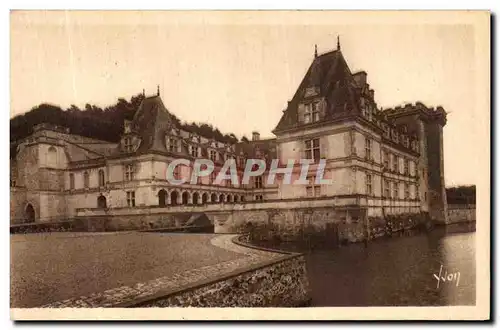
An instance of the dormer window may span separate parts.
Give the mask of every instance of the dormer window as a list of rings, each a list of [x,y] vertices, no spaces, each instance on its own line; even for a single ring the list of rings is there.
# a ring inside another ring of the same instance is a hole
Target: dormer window
[[[168,150],[171,152],[179,152],[179,140],[173,137],[169,137],[168,140]]]
[[[190,152],[191,156],[196,158],[197,156],[198,158],[198,148],[195,146],[190,146]]]
[[[305,104],[304,122],[307,124],[308,123],[315,122],[319,121],[320,117],[320,104],[319,100],[314,102]]]
[[[133,146],[132,139],[130,137],[126,137],[124,140],[124,148],[126,152],[132,152],[133,150]]]
[[[214,163],[217,159],[217,152],[214,150],[210,150],[210,158]]]

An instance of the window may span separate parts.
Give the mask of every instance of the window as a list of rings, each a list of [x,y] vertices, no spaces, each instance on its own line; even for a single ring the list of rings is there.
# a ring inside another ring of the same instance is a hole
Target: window
[[[393,198],[395,199],[399,199],[399,186],[398,182],[393,182]]]
[[[11,187],[15,187],[16,185],[16,180],[15,179],[11,179],[10,181],[10,185]]]
[[[178,140],[176,138],[172,137],[171,136],[168,140],[168,150],[171,152],[178,152],[179,150],[178,145]]]
[[[210,158],[214,163],[217,159],[217,154],[215,150],[210,150]]]
[[[372,142],[369,138],[365,138],[365,157],[367,160],[371,160],[371,150],[372,146],[371,142]]]
[[[404,191],[405,199],[410,199],[410,190],[409,185],[410,184],[406,183],[404,185]]]
[[[86,170],[83,175],[84,184],[84,188],[88,188],[89,186],[89,174]]]
[[[134,172],[133,165],[131,164],[127,164],[125,167],[125,179],[126,181],[130,181],[134,180]]]
[[[409,160],[405,158],[404,161],[404,173],[405,175],[409,175]]]
[[[133,191],[128,191],[127,193],[126,191],[127,202],[127,206],[130,207],[135,207],[135,192]]]
[[[372,186],[372,175],[368,173],[367,173],[365,178],[366,180],[365,184],[366,188],[366,194],[368,195],[372,195],[373,191]]]
[[[316,185],[315,180],[316,180],[315,176],[307,176],[306,179],[309,183],[309,184],[306,188],[306,196],[309,197],[319,197],[321,194],[321,187],[320,185]]]
[[[100,169],[98,173],[99,183],[99,187],[101,187],[105,186],[105,177],[104,172],[101,168],[101,171]]]
[[[388,152],[384,150],[383,153],[383,157],[384,167],[385,169],[389,169],[389,156]]]
[[[198,157],[198,148],[195,146],[191,146],[190,149],[191,149],[190,153],[192,157]]]
[[[263,183],[262,176],[256,176],[258,177],[254,177],[254,188],[259,189],[261,189],[263,187]]]
[[[255,198],[256,201],[262,201],[263,199],[263,195],[256,195]]]
[[[392,155],[393,160],[392,165],[392,170],[395,172],[399,171],[398,170],[399,157],[395,155]]]
[[[386,198],[390,198],[390,182],[388,180],[384,180],[384,195]]]
[[[420,192],[419,185],[416,185],[415,191],[415,195],[417,200],[420,200]]]
[[[305,105],[304,122],[307,123],[315,122],[319,121],[320,117],[320,102],[314,102],[306,104]]]
[[[133,147],[132,140],[130,137],[128,137],[124,139],[124,147],[126,152],[131,152],[133,151]]]
[[[75,187],[75,178],[73,173],[70,173],[69,176],[69,186],[72,191]]]
[[[315,138],[317,139],[307,140],[305,142],[305,158],[314,160],[315,162],[319,160],[320,158],[319,138]]]

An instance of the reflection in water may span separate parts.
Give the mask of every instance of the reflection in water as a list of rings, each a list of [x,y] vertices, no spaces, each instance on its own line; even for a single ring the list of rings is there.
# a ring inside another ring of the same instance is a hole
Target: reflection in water
[[[354,244],[335,249],[318,249],[310,251],[285,244],[272,247],[293,251],[303,252],[306,258],[308,275],[312,292],[312,306],[428,306],[451,305],[475,305],[475,233],[462,226],[445,228],[438,228],[428,233],[422,233],[411,236],[378,239],[370,242],[366,248],[363,244]],[[458,287],[455,274],[454,281],[448,281],[452,275],[460,272]],[[439,284],[434,274],[442,278]]]

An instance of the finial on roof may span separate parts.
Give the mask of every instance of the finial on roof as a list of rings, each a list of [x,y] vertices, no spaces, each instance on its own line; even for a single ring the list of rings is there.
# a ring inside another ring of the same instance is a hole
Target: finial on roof
[[[315,58],[318,56],[317,45],[316,43],[315,46],[315,50],[314,54]]]
[[[157,96],[160,96],[160,89],[158,84],[157,87]]]
[[[340,50],[341,48],[340,45],[340,40],[338,34],[337,36],[337,50],[341,51]]]

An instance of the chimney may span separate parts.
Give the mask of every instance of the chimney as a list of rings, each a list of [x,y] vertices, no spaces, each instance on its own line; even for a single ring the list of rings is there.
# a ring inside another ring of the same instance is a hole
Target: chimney
[[[352,75],[354,79],[358,86],[362,88],[363,87],[366,85],[367,78],[367,74],[365,71],[361,71],[356,73],[355,73]]]
[[[133,123],[129,120],[125,119],[124,122],[124,133],[126,134],[131,133],[131,123]]]
[[[256,141],[260,140],[260,136],[259,132],[255,131],[253,131],[252,134],[252,141]]]

